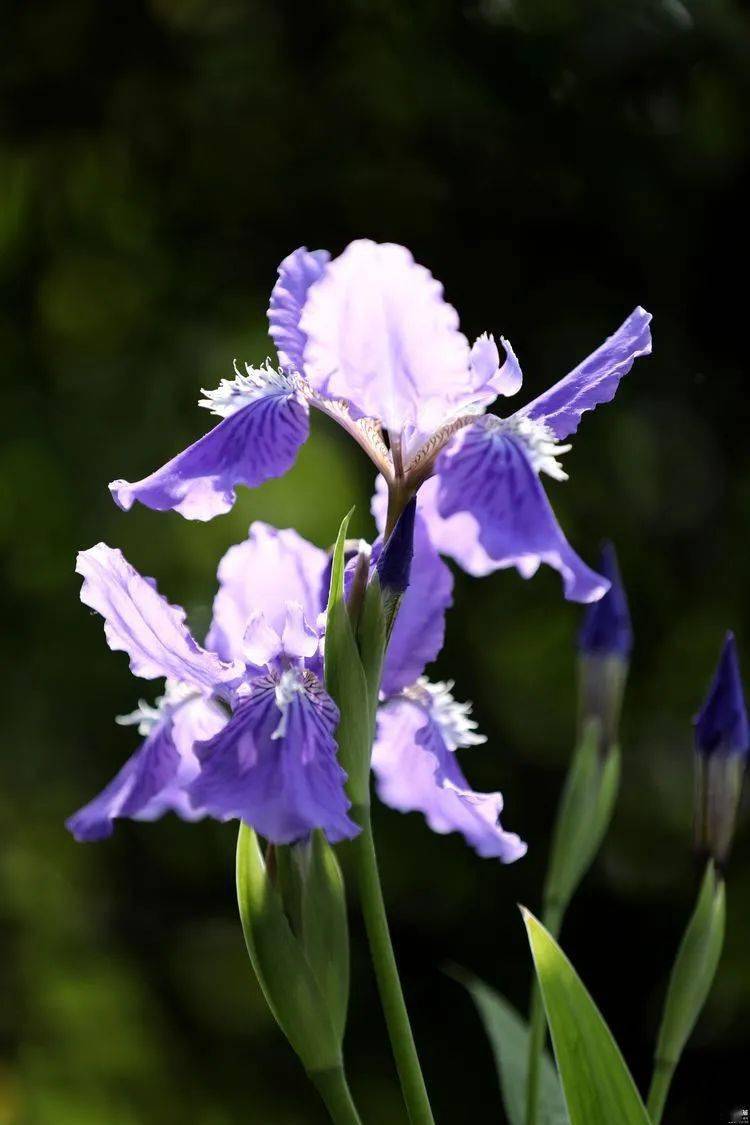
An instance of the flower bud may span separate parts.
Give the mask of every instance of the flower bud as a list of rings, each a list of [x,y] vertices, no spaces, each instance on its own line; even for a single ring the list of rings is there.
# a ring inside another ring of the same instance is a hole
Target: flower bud
[[[392,532],[384,544],[377,561],[376,567],[383,603],[386,627],[386,637],[390,636],[402,597],[409,585],[414,548],[414,534],[416,507],[416,497],[412,497],[401,514]]]
[[[244,822],[240,828],[237,851],[237,886],[238,902],[248,953],[263,992],[274,1017],[310,1074],[340,1067],[348,997],[349,969],[349,947],[343,879],[334,853],[321,831],[314,832],[308,840],[289,846],[269,847],[264,858],[257,835]]]
[[[578,638],[579,660],[579,702],[581,734],[593,722],[597,727],[600,753],[605,754],[617,743],[620,713],[633,642],[632,628],[626,596],[613,545],[607,541],[602,547],[599,570],[610,581],[610,588],[602,598],[587,607]]]
[[[731,845],[750,743],[750,730],[741,679],[735,640],[732,632],[727,632],[718,664],[703,707],[694,720],[696,780],[695,837],[698,851],[711,857],[720,865],[726,860]]]

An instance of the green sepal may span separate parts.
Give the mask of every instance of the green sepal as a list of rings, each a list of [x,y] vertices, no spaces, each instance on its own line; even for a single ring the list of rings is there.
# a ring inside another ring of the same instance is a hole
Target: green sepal
[[[323,994],[327,1009],[339,1041],[343,1041],[346,1023],[349,994],[349,946],[347,913],[344,880],[334,851],[321,830],[315,830],[305,845],[294,845],[304,849],[305,870],[302,884],[301,917],[303,947],[314,976]]]
[[[494,1054],[504,1107],[510,1125],[526,1125],[526,1094],[529,1053],[529,1025],[510,1003],[501,995],[476,977],[454,974],[465,985],[476,1005]],[[542,1051],[539,1075],[540,1093],[537,1125],[570,1125],[559,1079],[549,1052]]]
[[[327,614],[324,656],[326,689],[339,707],[340,718],[336,736],[339,750],[339,760],[348,775],[347,791],[353,806],[369,805],[369,782],[371,743],[370,705],[365,674],[350,617],[344,600],[344,578],[346,533],[353,508],[342,522],[334,549]]]
[[[594,860],[611,820],[619,786],[620,766],[619,746],[613,745],[603,758],[599,751],[599,725],[595,721],[587,724],[574,754],[561,797],[558,809],[543,897],[545,920],[551,932],[557,932],[562,916],[578,886]]]
[[[597,1007],[569,961],[551,935],[532,914],[524,909],[523,914],[550,1029],[555,1056],[571,1125],[603,1125],[607,1122],[615,1122],[619,1125],[650,1125],[649,1118],[631,1075],[615,1041]]]
[[[655,1054],[657,1065],[676,1064],[693,1029],[711,988],[723,947],[725,923],[725,894],[724,881],[717,872],[713,861],[708,861],[695,908],[683,936],[670,976]]]
[[[324,994],[316,979],[302,944],[293,932],[280,895],[272,881],[255,832],[243,823],[238,836],[236,873],[238,904],[247,950],[262,991],[277,1022],[309,1073],[340,1067],[342,1062],[340,1020],[328,1011]]]

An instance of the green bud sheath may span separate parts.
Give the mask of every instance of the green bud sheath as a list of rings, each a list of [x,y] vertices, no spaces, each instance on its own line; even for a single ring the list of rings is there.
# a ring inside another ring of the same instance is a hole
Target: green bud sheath
[[[304,944],[304,938],[295,934],[285,910],[282,895],[271,879],[256,833],[243,823],[239,832],[237,851],[237,891],[240,914],[248,953],[265,997],[277,1022],[309,1073],[340,1069],[342,1064],[341,1044],[343,1031],[341,985],[331,988],[330,977],[338,969],[348,983],[348,950],[343,963],[333,968],[330,961],[324,971],[322,984],[318,981]],[[326,857],[311,859],[316,887],[328,883],[322,907],[328,921],[336,919],[341,922],[339,891],[331,888],[332,873]],[[314,962],[321,972],[320,935],[316,932],[311,934],[311,948]],[[341,955],[342,942],[346,947],[346,936],[339,934],[332,942],[331,960]],[[311,912],[311,903],[305,905],[303,889],[301,904],[303,935],[305,918]],[[328,998],[333,992],[338,994],[333,1006],[329,1007]]]
[[[301,938],[307,960],[324,998],[327,1010],[340,1043],[344,1038],[349,996],[349,938],[344,880],[334,851],[321,830],[315,830],[307,842],[294,846],[303,851],[305,866],[302,888],[301,913]]]

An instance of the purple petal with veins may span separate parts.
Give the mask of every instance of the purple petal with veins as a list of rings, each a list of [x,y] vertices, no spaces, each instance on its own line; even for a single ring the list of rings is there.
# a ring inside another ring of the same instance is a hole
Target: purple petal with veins
[[[388,805],[402,812],[420,811],[433,831],[440,833],[460,832],[480,856],[497,858],[506,863],[519,858],[526,852],[526,846],[517,835],[505,831],[498,820],[504,802],[500,793],[479,793],[472,790],[459,765],[455,752],[446,740],[445,707],[436,707],[423,686],[417,693],[426,697],[422,701],[402,696],[395,697],[380,707],[372,763],[376,777],[378,796]],[[473,731],[474,723],[466,721],[466,709],[462,707],[463,736],[459,735],[459,746],[483,741]],[[430,685],[430,692],[441,691],[446,696],[445,685]],[[449,705],[456,705],[448,694]]]
[[[290,254],[282,261],[278,269],[278,279],[272,291],[268,312],[269,332],[276,346],[280,363],[284,366],[302,372],[304,351],[307,337],[300,327],[300,319],[310,286],[321,277],[330,258],[329,252],[322,250],[308,251],[306,247],[301,247]],[[318,390],[325,391],[325,386],[317,386]]]
[[[226,717],[218,706],[201,697],[194,697],[173,707],[168,704],[141,745],[107,786],[89,803],[68,819],[66,825],[76,840],[83,842],[103,839],[111,835],[117,818],[153,820],[170,811],[176,812],[182,819],[194,820],[205,814],[190,805],[184,788],[197,776],[198,763],[193,750],[194,742],[214,737],[226,721]]]
[[[351,401],[361,414],[378,418],[391,433],[410,432],[415,442],[432,432],[460,407],[476,399],[475,378],[470,368],[468,343],[460,331],[457,313],[444,299],[442,285],[401,246],[361,240],[351,243],[341,255],[329,264],[320,280],[309,290],[299,326],[307,336],[303,369],[314,387]]]
[[[113,481],[109,486],[117,505],[128,511],[136,501],[157,511],[175,510],[186,518],[205,521],[230,510],[236,499],[236,486],[256,487],[266,481],[283,475],[292,467],[299,449],[309,435],[309,407],[286,377],[268,369],[251,370],[250,376],[239,375],[235,381],[226,381],[202,403],[224,417],[222,421],[201,438],[152,474],[134,483],[123,480]]]
[[[314,624],[321,609],[321,586],[328,564],[327,553],[305,540],[294,529],[279,530],[257,520],[250,527],[247,540],[228,549],[218,568],[219,588],[213,607],[213,620],[207,638],[207,645],[226,659],[243,657],[245,632],[249,621],[254,614],[262,612],[266,622],[279,637],[283,634],[287,621],[287,604],[291,601],[299,604],[307,621]]]
[[[78,554],[76,569],[84,578],[81,593],[81,601],[102,615],[105,622],[105,634],[110,648],[128,653],[133,674],[148,679],[166,677],[207,691],[237,679],[243,672],[242,664],[222,661],[215,653],[205,650],[196,642],[185,624],[185,610],[169,604],[158,592],[152,579],[145,579],[129,564],[120,551],[101,543]]]
[[[611,337],[567,376],[519,411],[522,416],[543,422],[559,441],[576,432],[582,414],[612,400],[622,379],[630,370],[636,358],[650,354],[652,349],[650,326],[651,314],[638,306]]]
[[[338,721],[338,709],[314,676],[290,668],[277,680],[265,676],[252,682],[250,696],[240,704],[231,719],[216,737],[196,747],[201,771],[190,788],[191,801],[217,819],[242,819],[268,840],[278,844],[290,843],[307,835],[315,828],[323,829],[331,842],[353,837],[360,830],[348,816],[349,803],[344,787],[346,776],[337,761],[334,735]]]
[[[549,565],[561,573],[566,597],[571,601],[592,602],[606,593],[609,583],[589,568],[571,548],[558,524],[538,477],[533,458],[550,472],[560,471],[554,455],[558,451],[545,439],[541,429],[537,436],[520,434],[495,418],[484,418],[463,429],[440,456],[437,465],[439,479],[438,512],[443,519],[466,513],[475,519],[478,543],[496,569],[515,566],[525,578],[534,573],[540,562]]]

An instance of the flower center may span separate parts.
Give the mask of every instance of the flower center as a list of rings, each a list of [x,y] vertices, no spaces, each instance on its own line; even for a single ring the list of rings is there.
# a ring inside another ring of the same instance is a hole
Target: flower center
[[[292,371],[274,367],[268,358],[261,367],[255,368],[245,363],[245,373],[240,372],[235,359],[234,363],[235,379],[222,379],[218,387],[213,390],[201,389],[205,397],[198,402],[200,406],[223,418],[229,417],[250,403],[269,396],[282,396],[291,397],[300,394],[302,381],[299,375]]]
[[[487,430],[491,433],[496,433],[516,439],[522,445],[534,470],[538,473],[545,473],[554,479],[561,481],[567,480],[568,476],[557,458],[566,453],[573,447],[569,444],[558,444],[549,428],[541,420],[533,420],[522,415],[514,415],[504,420],[493,416],[487,416],[485,422]]]
[[[486,741],[486,737],[476,732],[477,723],[471,718],[471,702],[457,702],[451,694],[453,681],[431,683],[426,677],[422,676],[409,688],[405,689],[404,696],[418,703],[428,711],[432,722],[438,726],[444,743],[449,750],[454,751],[459,748],[482,744]]]

